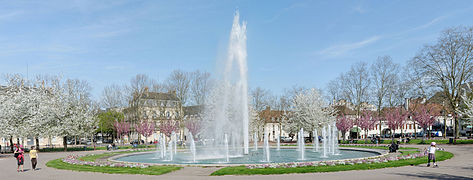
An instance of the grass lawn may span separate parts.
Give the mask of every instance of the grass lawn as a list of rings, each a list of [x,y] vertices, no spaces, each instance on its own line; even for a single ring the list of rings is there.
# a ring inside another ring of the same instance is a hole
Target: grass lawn
[[[134,152],[138,152],[153,151],[151,150],[143,150],[139,151],[126,151],[108,152],[100,154],[96,154],[88,155],[78,158],[83,161],[92,161],[90,162],[96,161],[96,159],[104,158],[114,156],[114,155],[130,153]]]
[[[159,175],[171,172],[177,170],[181,169],[183,167],[169,166],[151,166],[146,168],[142,168],[136,167],[135,168],[129,167],[102,167],[83,165],[77,165],[69,164],[64,162],[60,159],[56,159],[50,161],[46,163],[46,166],[64,170],[82,171],[93,172],[97,172],[113,174],[134,174],[155,175]]]
[[[380,163],[366,164],[345,165],[325,166],[309,166],[305,167],[283,168],[265,168],[249,169],[244,166],[228,167],[223,168],[212,173],[211,175],[215,176],[228,175],[251,175],[258,174],[262,175],[275,174],[303,173],[328,172],[340,171],[359,170],[375,169],[391,167],[396,167],[422,164],[427,162],[427,157],[421,157],[421,158],[402,160],[393,161]],[[453,154],[449,152],[443,151],[436,151],[436,157],[437,161],[441,161],[452,158]]]
[[[365,146],[349,145],[341,145],[338,147],[345,147],[360,148],[375,149],[380,149],[389,150],[389,147],[383,146]],[[412,149],[416,149],[418,148],[410,147],[401,147],[398,149],[405,150]]]
[[[450,140],[446,139],[424,139],[424,142],[422,142],[422,138],[415,139],[411,138],[409,142],[405,144],[430,144],[431,142],[435,142],[438,144],[448,144]],[[457,139],[456,142],[456,144],[473,144],[473,139]],[[360,140],[356,140],[358,141],[354,144],[373,144],[371,141],[365,142],[365,140],[361,139]],[[386,139],[388,140],[383,140],[383,142],[379,144],[391,144],[392,140],[390,139]],[[394,139],[396,140],[400,139],[398,138]],[[342,143],[345,144],[347,143]],[[346,142],[348,142],[347,140]]]

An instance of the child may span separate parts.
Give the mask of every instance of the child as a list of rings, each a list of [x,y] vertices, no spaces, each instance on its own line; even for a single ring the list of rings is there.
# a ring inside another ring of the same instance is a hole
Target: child
[[[32,165],[32,169],[35,170],[36,170],[37,160],[38,156],[37,151],[35,147],[36,146],[32,146],[30,151],[29,154]]]
[[[430,163],[431,159],[433,161],[433,165],[435,165],[432,167],[438,167],[438,165],[436,163],[435,156],[435,152],[437,149],[436,147],[436,143],[434,142],[432,142],[430,147],[428,149],[428,162],[427,167],[430,167]]]

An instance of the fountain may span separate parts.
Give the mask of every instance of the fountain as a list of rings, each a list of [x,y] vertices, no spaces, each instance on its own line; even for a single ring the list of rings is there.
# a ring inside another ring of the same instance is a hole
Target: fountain
[[[313,132],[314,140],[313,138],[314,150],[312,151],[317,152],[319,151],[319,140],[317,131],[316,128]]]
[[[189,139],[190,149],[192,156],[193,161],[195,164],[196,160],[196,149],[194,140],[193,136],[191,132],[189,132],[189,137],[188,137]]]
[[[168,164],[238,164],[280,163],[318,161],[328,159],[328,147],[339,156],[331,156],[330,159],[340,159],[357,158],[380,155],[378,153],[359,151],[342,150],[340,154],[336,149],[336,129],[329,126],[322,127],[323,154],[319,152],[319,147],[317,131],[313,131],[315,140],[314,146],[316,151],[306,151],[305,148],[304,130],[301,128],[298,134],[298,148],[280,148],[280,136],[277,137],[277,149],[272,149],[269,144],[269,132],[264,133],[264,148],[258,148],[258,135],[255,131],[253,138],[254,144],[254,151],[249,152],[249,143],[248,122],[249,118],[248,99],[248,93],[246,37],[246,22],[240,23],[239,15],[237,11],[234,18],[230,38],[228,52],[228,56],[223,64],[221,75],[222,79],[217,79],[214,84],[215,85],[206,101],[206,105],[202,115],[203,122],[202,127],[203,129],[199,137],[202,141],[202,145],[195,143],[193,135],[189,133],[190,143],[190,153],[186,152],[177,151],[177,145],[178,133],[174,132],[167,138],[164,134],[160,134],[159,153],[160,158],[156,158],[158,153],[146,153],[134,154],[116,158],[119,161],[149,163]],[[231,143],[231,149],[229,149],[229,143]]]
[[[277,149],[279,152],[280,148],[280,136],[277,136]]]
[[[322,129],[322,136],[323,140],[322,138],[323,148],[323,153],[321,157],[323,158],[327,158],[327,142],[326,129],[324,126]]]
[[[336,126],[336,125],[335,121],[333,124],[333,135],[332,135],[334,139],[333,143],[334,155],[338,155],[340,154],[338,144],[338,130]]]
[[[268,139],[268,134],[267,131],[264,135],[264,153],[266,158],[266,162],[270,162],[270,149]]]
[[[257,142],[258,144],[257,140],[258,141],[257,137],[257,133],[255,132],[253,137],[254,145],[254,151],[257,151],[258,149],[258,145]]]
[[[226,158],[226,162],[229,162],[229,154],[228,139],[227,134],[223,135],[226,137],[224,137],[225,141],[224,139],[225,148],[225,152],[226,152],[225,156]]]
[[[298,134],[299,135],[298,138],[298,149],[300,156],[300,160],[304,160],[305,158],[305,145],[304,132],[302,127],[300,131]]]

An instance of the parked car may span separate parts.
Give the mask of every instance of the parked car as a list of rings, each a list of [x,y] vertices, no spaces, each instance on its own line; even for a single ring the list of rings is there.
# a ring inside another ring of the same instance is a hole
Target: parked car
[[[280,137],[280,142],[287,142],[285,143],[289,142],[292,142],[292,138],[283,136]]]

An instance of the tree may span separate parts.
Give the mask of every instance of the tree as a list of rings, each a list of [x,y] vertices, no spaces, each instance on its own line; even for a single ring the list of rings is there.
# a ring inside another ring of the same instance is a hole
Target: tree
[[[434,117],[432,113],[432,109],[427,106],[428,105],[423,104],[421,106],[420,104],[417,110],[413,112],[413,118],[424,130],[424,134],[427,132],[429,132],[429,138],[430,136],[430,132],[428,131],[428,127],[430,127],[435,121]],[[424,138],[425,134],[423,137],[423,142],[424,140]]]
[[[172,132],[176,132],[179,128],[179,123],[178,121],[166,120],[162,120],[159,126],[160,131],[165,134],[165,135],[170,137],[172,133]]]
[[[122,139],[123,135],[129,134],[127,133],[130,131],[130,127],[131,127],[130,123],[123,121],[116,120],[114,124],[113,125],[114,128],[116,133],[117,133],[117,137],[120,139]]]
[[[120,121],[120,122],[124,120],[124,114],[120,112],[112,111],[106,111],[108,112],[103,112],[98,114],[98,124],[99,128],[96,130],[99,132],[103,135],[104,133],[108,134],[112,134],[115,132],[116,134],[116,131],[114,131],[114,124],[116,121]]]
[[[101,102],[103,107],[108,108],[114,108],[121,107],[125,107],[127,103],[125,97],[124,92],[124,88],[118,85],[114,84],[113,84],[109,86],[106,86],[102,92],[102,97]]]
[[[461,86],[472,79],[473,73],[473,27],[455,27],[444,30],[435,45],[427,45],[412,59],[412,63],[421,77],[418,78],[424,78],[434,85],[442,90],[447,99],[449,107],[453,113],[457,114],[461,98]],[[455,117],[455,138],[459,137],[459,120],[455,114],[452,115]]]
[[[384,116],[387,122],[388,127],[392,130],[392,139],[394,143],[394,138],[395,130],[401,127],[405,124],[407,115],[407,113],[400,108],[391,108],[385,112]]]
[[[347,117],[343,114],[337,118],[336,126],[338,130],[339,130],[342,132],[343,140],[344,142],[346,138],[345,137],[346,132],[348,132],[353,126],[353,120]]]
[[[185,105],[189,102],[187,102],[189,94],[190,84],[190,78],[191,80],[189,73],[185,72],[181,70],[174,70],[166,80],[166,89],[170,92],[175,92],[177,97],[181,100],[182,105]]]
[[[191,73],[190,75],[191,79],[190,83],[191,97],[192,100],[195,105],[202,105],[204,104],[207,97],[210,89],[210,73],[206,72],[194,71],[196,72]]]
[[[377,118],[373,117],[371,112],[370,111],[366,111],[362,113],[362,117],[361,115],[357,122],[357,126],[364,130],[365,132],[365,141],[367,141],[368,131],[374,129],[375,126],[377,122]]]
[[[340,78],[341,80],[343,95],[347,100],[355,105],[357,116],[361,115],[360,114],[361,104],[369,101],[369,90],[370,84],[369,73],[367,67],[368,65],[364,62],[360,62],[351,66],[350,71],[345,74],[342,74]]]
[[[311,129],[318,129],[330,123],[335,121],[335,111],[332,107],[327,105],[323,99],[319,91],[315,89],[309,89],[311,90],[304,91],[299,94],[294,98],[291,109],[291,113],[289,114],[287,122],[285,124],[285,129],[289,132],[296,132],[302,128]]]
[[[373,85],[373,93],[375,98],[374,102],[377,107],[378,112],[378,116],[380,116],[382,107],[385,103],[386,98],[392,95],[394,91],[397,78],[398,68],[398,64],[393,63],[390,56],[379,57],[372,65],[371,68],[371,81]],[[380,127],[380,134],[382,134],[381,122],[379,123]]]
[[[190,119],[185,122],[185,126],[193,136],[195,139],[198,136],[202,128],[200,127],[202,126],[201,121],[197,118],[192,118]]]
[[[468,82],[467,87],[466,86],[463,90],[463,92],[461,96],[463,101],[463,104],[462,108],[460,108],[458,113],[462,114],[464,116],[468,117],[470,122],[470,125],[473,125],[473,91],[469,83]],[[470,135],[472,135],[471,133]]]
[[[152,135],[155,129],[155,124],[153,122],[149,122],[146,120],[142,120],[144,121],[141,121],[137,124],[135,124],[135,130],[139,133],[137,134],[141,135],[145,137],[145,143],[149,142],[147,140],[147,138],[151,135]]]

